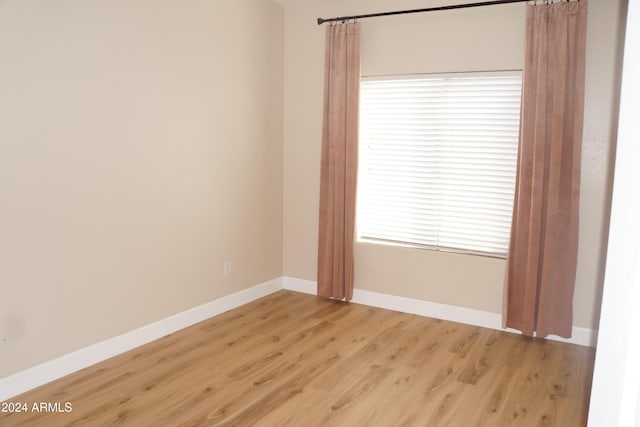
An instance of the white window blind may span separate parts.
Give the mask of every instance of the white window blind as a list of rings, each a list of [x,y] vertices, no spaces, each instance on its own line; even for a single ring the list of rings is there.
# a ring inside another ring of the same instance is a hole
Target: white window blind
[[[432,75],[374,78],[363,78],[361,85],[361,108],[357,230],[359,239],[372,239],[439,249],[454,250],[503,256],[507,253],[514,191],[519,129],[521,82],[521,72],[487,73]]]

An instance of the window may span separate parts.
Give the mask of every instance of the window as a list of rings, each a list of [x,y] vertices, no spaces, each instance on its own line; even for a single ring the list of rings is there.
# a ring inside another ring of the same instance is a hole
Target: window
[[[357,230],[358,238],[444,250],[476,253],[503,257],[507,254],[513,201],[518,144],[521,86],[521,72],[492,72],[370,78],[363,78],[361,85],[361,108]]]

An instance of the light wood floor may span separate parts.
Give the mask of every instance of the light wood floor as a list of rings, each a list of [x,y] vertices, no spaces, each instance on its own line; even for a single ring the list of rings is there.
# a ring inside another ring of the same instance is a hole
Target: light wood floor
[[[10,400],[14,402],[71,402],[72,413],[0,414],[1,426],[104,426],[108,425],[153,426],[283,426],[530,426],[585,426],[594,356],[593,349],[548,341],[534,340],[507,333],[352,304],[337,303],[288,291],[281,291]]]

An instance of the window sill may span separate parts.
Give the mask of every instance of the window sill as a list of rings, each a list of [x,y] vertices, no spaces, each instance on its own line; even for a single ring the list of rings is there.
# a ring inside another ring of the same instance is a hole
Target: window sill
[[[453,248],[440,247],[402,242],[364,237],[358,237],[356,240],[357,243],[406,248],[432,251],[450,253],[462,255],[467,255],[498,259],[506,260],[507,256],[506,254],[499,254]]]

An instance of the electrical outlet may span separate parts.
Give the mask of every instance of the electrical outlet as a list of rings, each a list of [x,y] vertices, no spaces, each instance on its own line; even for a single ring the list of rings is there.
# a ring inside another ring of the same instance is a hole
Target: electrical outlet
[[[226,278],[230,278],[232,273],[232,264],[230,261],[226,261],[223,266],[224,276]]]
[[[0,332],[0,350],[4,349],[9,347],[9,338],[7,334],[3,332]]]

